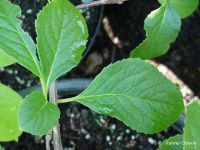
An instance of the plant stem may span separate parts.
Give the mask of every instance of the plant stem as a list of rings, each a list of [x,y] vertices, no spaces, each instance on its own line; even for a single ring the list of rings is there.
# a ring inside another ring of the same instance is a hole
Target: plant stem
[[[80,9],[92,7],[101,5],[114,4],[121,4],[126,1],[129,1],[127,0],[96,0],[94,1],[93,1],[89,3],[79,4],[81,5],[75,6],[79,9]]]
[[[58,99],[57,103],[59,104],[72,102],[76,100],[73,98],[66,98],[64,99]]]
[[[52,137],[52,131],[49,131],[51,132],[47,135],[46,135],[45,139],[46,145],[46,150],[50,150],[50,144]]]
[[[57,127],[54,127],[52,131],[53,143],[54,150],[63,150],[61,138],[60,129],[60,125],[59,123],[55,126]],[[57,106],[57,92],[56,81],[54,82],[50,85],[49,94],[49,101],[55,105]],[[47,136],[46,139],[48,138]]]
[[[54,150],[63,150],[61,138],[60,130],[60,126],[59,122],[47,136],[46,134],[46,150],[50,150],[50,142],[53,137],[53,144]],[[93,7],[101,5],[114,4],[121,4],[126,1],[129,1],[127,0],[95,0],[97,1],[93,1],[90,3],[85,4],[81,4],[75,7],[79,8],[77,9],[90,8],[88,7]],[[50,85],[49,94],[49,101],[52,103],[57,106],[57,92],[56,81]],[[59,103],[64,103],[74,101],[74,99],[72,98],[68,98],[70,99],[60,100]],[[49,3],[52,0],[48,0]]]

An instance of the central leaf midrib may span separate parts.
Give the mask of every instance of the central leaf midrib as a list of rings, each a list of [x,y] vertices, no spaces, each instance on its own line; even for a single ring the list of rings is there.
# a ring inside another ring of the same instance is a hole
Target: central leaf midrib
[[[62,37],[64,28],[65,14],[63,15],[61,21],[62,19],[62,25],[60,33],[58,40],[58,44],[57,42],[55,50],[55,55],[52,62],[49,72],[47,79],[47,83],[46,83],[48,88],[49,85],[51,76],[53,69],[54,64],[57,57],[58,52],[58,48],[60,44],[60,41]]]
[[[160,103],[156,100],[154,99],[145,98],[147,99],[145,99],[140,97],[136,97],[135,95],[135,97],[130,95],[120,94],[110,93],[106,93],[108,94],[100,94],[94,95],[84,96],[80,96],[82,95],[73,98],[71,98],[75,100],[73,101],[77,101],[82,100],[88,98],[102,97],[109,96],[113,96],[113,97],[117,96],[121,96],[126,98],[130,100],[133,99],[133,100],[138,99],[145,101],[152,101],[158,103]],[[174,104],[167,103],[169,105],[173,105]],[[165,100],[164,103],[165,103],[167,102]],[[163,103],[163,102],[159,102],[161,103]]]
[[[108,93],[106,94],[99,94],[95,95],[83,96],[78,96],[73,99],[75,99],[79,100],[87,98],[101,97],[110,96],[121,96],[125,97],[129,99],[130,97],[130,96],[123,94],[116,94],[112,93]]]
[[[159,31],[160,33],[160,30],[164,23],[165,18],[165,14],[168,8],[167,7],[167,3],[165,3],[160,9],[165,9],[164,10],[165,11],[162,10],[161,10],[161,21],[159,21],[157,28],[155,28],[154,32],[150,35],[149,35],[148,39],[153,39],[151,40],[155,39],[155,38],[158,33]],[[162,12],[162,11],[163,11],[163,15]]]
[[[36,116],[43,110],[44,110],[48,103],[48,101],[46,101],[39,110],[35,111],[31,117],[27,120],[24,122],[30,122],[31,119],[32,121],[32,117],[33,119],[35,115]]]
[[[147,99],[136,97],[133,98],[129,95],[121,94],[110,93],[106,94],[102,94],[96,95],[82,96],[73,98],[76,100],[74,101],[82,102],[80,101],[88,98],[102,97],[107,96],[121,96],[126,98],[130,100],[132,99],[135,100],[139,99],[144,101],[148,101],[145,103],[149,103],[149,101],[152,101],[157,103],[159,102],[151,99]],[[147,114],[143,111],[137,107],[134,106],[135,110],[136,109],[142,113],[146,114],[148,117],[148,114]],[[154,122],[154,118],[151,117],[153,116],[150,116],[147,118]],[[166,117],[166,116],[162,114],[163,118]],[[166,103],[169,105],[174,105],[172,104]],[[84,105],[84,102],[83,103]]]

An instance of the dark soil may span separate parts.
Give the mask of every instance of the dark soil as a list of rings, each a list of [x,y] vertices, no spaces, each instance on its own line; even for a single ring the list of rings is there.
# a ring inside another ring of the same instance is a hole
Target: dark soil
[[[91,150],[102,150],[106,149],[110,150],[136,150],[140,149],[144,150],[157,149],[160,142],[169,137],[178,133],[172,127],[156,135],[147,135],[139,134],[127,127],[122,123],[113,118],[101,116],[78,104],[74,103],[60,106],[62,112],[61,121],[60,119],[63,144],[66,150],[76,149]],[[121,5],[105,6],[104,18],[108,18],[111,27],[115,36],[121,41],[121,45],[115,44],[114,45],[103,26],[99,32],[96,40],[88,56],[81,62],[79,66],[66,75],[62,77],[67,79],[74,78],[94,78],[102,69],[102,68],[110,63],[129,56],[130,51],[140,43],[145,37],[145,33],[143,29],[143,22],[148,13],[160,5],[154,0],[134,0]],[[200,14],[199,10],[190,17],[183,20],[183,26],[176,43],[172,44],[170,51],[166,55],[156,59],[157,62],[160,62],[168,66],[178,76],[194,91],[195,95],[200,96],[200,45]],[[28,71],[19,65],[16,64],[9,67],[1,68],[0,73],[0,81],[18,91],[39,83],[38,79]],[[46,0],[39,0],[35,1],[29,0],[12,0],[21,6],[23,14],[23,28],[30,33],[35,40],[36,35],[34,31],[34,21],[36,14],[46,2]],[[45,150],[44,138],[40,137],[35,137],[24,133],[20,138],[18,142],[3,143],[2,145],[8,150]]]

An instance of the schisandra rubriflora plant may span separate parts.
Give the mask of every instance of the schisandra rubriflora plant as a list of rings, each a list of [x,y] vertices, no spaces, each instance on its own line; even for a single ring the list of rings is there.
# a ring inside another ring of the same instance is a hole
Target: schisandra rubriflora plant
[[[35,24],[37,36],[36,45],[31,37],[21,28],[21,22],[19,18],[21,14],[20,8],[16,5],[12,4],[9,0],[0,0],[0,67],[9,65],[15,62],[29,70],[40,79],[42,87],[42,92],[38,91],[34,91],[23,99],[21,96],[7,86],[0,84],[0,141],[6,141],[17,140],[22,132],[27,132],[33,135],[46,135],[58,123],[60,115],[60,109],[48,101],[48,90],[52,82],[76,66],[80,62],[82,54],[86,46],[88,35],[87,26],[83,17],[77,8],[71,4],[68,0],[52,0],[45,6],[37,16]],[[142,133],[149,134],[160,132],[173,124],[184,110],[184,105],[182,96],[178,88],[165,77],[153,66],[140,58],[151,58],[162,55],[168,50],[170,43],[174,41],[180,29],[181,23],[181,19],[191,14],[197,7],[199,2],[196,0],[160,0],[161,7],[151,13],[145,21],[145,29],[147,32],[147,38],[130,55],[137,58],[130,58],[121,60],[106,67],[102,71],[84,91],[75,97],[69,98],[59,99],[58,104],[73,102],[81,103],[97,113],[117,118],[132,129]],[[186,119],[186,125],[184,129],[184,134],[168,140],[180,139],[187,141],[195,140],[199,149],[200,140],[198,134],[200,121],[198,117],[200,106],[198,102],[187,106]],[[160,148],[164,150],[167,145],[163,143]],[[183,149],[189,149],[187,146]]]

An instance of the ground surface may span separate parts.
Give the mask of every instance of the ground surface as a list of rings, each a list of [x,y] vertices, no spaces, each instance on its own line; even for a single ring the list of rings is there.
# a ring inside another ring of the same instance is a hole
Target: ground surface
[[[110,63],[129,56],[129,52],[141,42],[145,37],[145,33],[143,29],[143,22],[148,13],[159,6],[155,0],[134,0],[118,6],[108,6],[105,8],[103,24],[89,55],[71,72],[61,78],[94,78],[102,69],[102,68]],[[148,150],[157,148],[159,142],[170,136],[174,135],[178,132],[171,128],[158,134],[148,136],[134,132],[115,119],[101,116],[94,113],[80,105],[74,103],[69,105],[65,105],[61,107],[62,112],[61,121],[61,128],[63,144],[66,149],[101,150],[107,149],[118,150],[146,149]],[[176,43],[172,44],[171,48],[168,54],[155,60],[158,63],[162,63],[172,70],[178,78],[188,86],[194,93],[188,97],[200,96],[200,30],[200,13],[199,10],[187,19],[183,20],[183,24],[182,29]],[[19,91],[25,88],[39,83],[38,79],[28,71],[18,65],[14,65],[9,67],[0,69],[0,79],[2,83],[10,86],[17,91]],[[24,15],[23,17],[23,28],[30,33],[35,40],[36,35],[34,31],[34,21],[36,14],[46,2],[45,0],[39,0],[35,1],[29,0],[24,1],[20,0],[12,0],[16,3],[20,4]],[[34,137],[27,134],[23,134],[18,143],[14,142],[2,144],[8,150],[41,150],[45,149],[44,139],[39,137]],[[114,38],[107,34],[111,32],[114,32]],[[119,42],[114,42],[117,37]],[[108,30],[109,25],[111,28]]]

